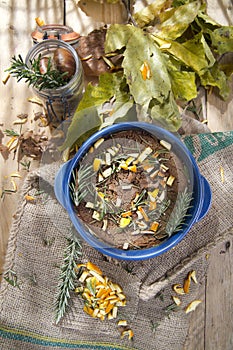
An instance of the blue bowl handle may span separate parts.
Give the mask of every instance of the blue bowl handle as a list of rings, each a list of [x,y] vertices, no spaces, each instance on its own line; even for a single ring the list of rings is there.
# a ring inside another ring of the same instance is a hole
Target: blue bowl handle
[[[65,182],[64,184],[64,179],[68,178],[67,177],[66,174],[68,173],[69,169],[69,168],[72,164],[71,165],[72,160],[69,160],[69,161],[63,164],[58,171],[55,178],[54,187],[54,191],[57,198],[61,205],[66,209],[66,200],[64,190]]]
[[[212,197],[211,187],[210,187],[209,183],[206,179],[206,178],[201,175],[201,188],[203,199],[202,207],[197,219],[197,222],[201,220],[207,213],[211,205]]]

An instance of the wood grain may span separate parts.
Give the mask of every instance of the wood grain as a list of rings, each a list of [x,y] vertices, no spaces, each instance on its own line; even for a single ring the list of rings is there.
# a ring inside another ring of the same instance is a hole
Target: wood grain
[[[1,51],[1,67],[0,72],[1,76],[0,87],[1,104],[0,115],[0,129],[4,130],[12,127],[12,123],[20,113],[28,113],[30,122],[23,128],[29,128],[33,125],[32,120],[36,111],[41,110],[38,106],[28,103],[27,98],[31,96],[31,92],[24,83],[18,84],[11,79],[5,86],[1,81],[5,70],[9,65],[10,58],[15,54],[21,53],[24,57],[32,45],[30,34],[35,28],[34,18],[39,16],[48,23],[63,23],[63,11],[60,0],[30,0],[30,7],[27,0],[16,1],[12,0],[6,0],[0,4],[1,18],[1,29],[0,42],[5,51]],[[233,324],[232,320],[233,310],[232,292],[233,288],[232,268],[233,264],[232,246],[233,242],[231,240],[230,247],[226,250],[226,242],[218,246],[211,252],[207,277],[205,283],[201,285],[200,293],[204,301],[191,317],[189,334],[186,343],[185,350],[233,350]],[[208,95],[206,112],[209,126],[212,131],[233,130],[233,92],[225,103],[215,94]],[[7,195],[0,205],[0,273],[2,267],[13,214],[17,206],[18,200],[18,193],[11,195]],[[88,16],[78,8],[75,1],[67,0],[67,24],[84,35],[103,24],[101,16]],[[222,24],[232,24],[233,12],[231,0],[208,0],[208,12],[214,19]],[[0,158],[0,187],[10,186],[10,173],[16,170],[18,165],[14,155],[10,154],[8,159]],[[117,11],[111,14],[111,21],[117,20],[119,14]],[[137,5],[148,3],[152,1],[138,0]],[[92,14],[93,9],[89,8],[88,14]],[[4,144],[8,139],[4,136],[3,140]],[[22,171],[23,178],[27,172]],[[233,91],[233,82],[230,89]],[[102,16],[107,16],[105,11]],[[20,180],[17,184],[20,188]]]
[[[233,348],[233,324],[232,320],[233,312],[233,300],[232,296],[233,284],[233,280],[232,276],[233,270],[233,240],[231,239],[217,246],[210,254],[210,266],[207,278],[206,289],[205,331],[205,348],[208,349],[219,350],[217,349],[232,350]]]

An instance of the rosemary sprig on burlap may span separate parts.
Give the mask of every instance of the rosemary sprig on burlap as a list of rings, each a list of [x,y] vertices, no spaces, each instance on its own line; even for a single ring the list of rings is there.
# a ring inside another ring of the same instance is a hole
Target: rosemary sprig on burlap
[[[8,270],[4,273],[3,277],[6,281],[7,282],[12,286],[21,289],[19,284],[18,282],[18,278],[16,272],[10,269]]]
[[[166,226],[166,232],[169,237],[174,233],[180,230],[184,222],[185,217],[188,215],[187,212],[190,207],[190,203],[192,198],[192,193],[188,192],[187,186],[184,191],[178,194],[176,204],[174,209],[170,216],[169,220]]]
[[[82,255],[82,247],[78,239],[72,236],[67,239],[67,246],[64,253],[64,258],[63,263],[60,268],[61,272],[60,273],[55,302],[55,323],[57,324],[64,315],[67,309],[70,297],[70,292],[74,290],[75,286],[74,282],[77,276],[75,270],[77,263],[80,259]]]

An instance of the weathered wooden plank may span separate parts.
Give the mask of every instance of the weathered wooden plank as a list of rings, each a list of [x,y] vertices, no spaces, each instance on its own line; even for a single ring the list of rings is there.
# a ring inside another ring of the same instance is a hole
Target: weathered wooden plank
[[[194,312],[190,316],[190,325],[188,335],[185,343],[184,350],[204,350],[205,348],[205,296],[206,284],[206,280],[204,280],[204,281],[199,287],[198,299],[202,300],[202,304],[200,304]]]
[[[219,97],[217,93],[211,93],[207,95],[207,107],[208,121],[208,125],[211,131],[224,131],[233,129],[233,120],[232,116],[233,110],[233,80],[231,77],[230,88],[231,92],[229,98],[225,101]],[[233,4],[231,0],[212,0],[207,2],[207,9],[209,16],[210,16],[219,23],[223,25],[233,25]],[[225,62],[232,62],[233,58],[232,54],[228,57],[224,57]]]
[[[105,2],[89,0],[79,0],[78,5],[83,12],[88,16],[90,16],[93,20],[97,22],[101,22],[105,24],[114,23],[123,23],[127,21],[127,13],[125,9],[125,6],[121,3],[117,3],[113,4]]]
[[[233,299],[232,295],[233,287],[233,239],[225,241],[224,243],[218,245],[210,254],[210,264],[207,278],[206,289],[206,304],[205,327],[205,350],[218,350],[222,349],[227,350],[233,350]]]
[[[207,100],[207,113],[208,125],[211,131],[222,131],[233,130],[233,116],[232,118],[233,112],[233,79],[231,79],[230,88],[231,88],[231,92],[229,97],[227,101],[223,101],[218,95],[213,93],[213,94],[208,95]]]

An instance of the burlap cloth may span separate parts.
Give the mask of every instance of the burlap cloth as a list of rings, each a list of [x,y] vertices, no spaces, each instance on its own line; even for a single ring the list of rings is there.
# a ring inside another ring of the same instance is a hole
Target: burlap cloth
[[[190,314],[185,315],[184,308],[192,299],[199,298],[199,287],[204,280],[208,262],[206,255],[217,242],[222,241],[232,234],[232,195],[233,191],[232,172],[233,150],[233,131],[224,133],[204,134],[184,137],[185,142],[198,162],[201,173],[205,176],[211,185],[213,197],[212,206],[206,217],[195,225],[183,240],[172,250],[156,258],[140,262],[111,261],[83,243],[83,261],[90,260],[97,263],[110,278],[122,286],[129,302],[119,316],[127,319],[134,332],[133,341],[121,338],[115,321],[102,321],[89,317],[82,311],[83,303],[76,295],[72,295],[70,306],[65,316],[59,324],[55,326],[53,306],[57,285],[67,237],[72,229],[71,223],[66,212],[57,201],[53,192],[54,176],[60,164],[56,163],[41,168],[29,174],[22,187],[22,200],[19,205],[10,235],[5,270],[12,269],[17,275],[17,279],[20,288],[11,286],[4,278],[0,290],[0,349],[64,349],[68,348],[79,349],[107,349],[174,350],[183,348],[188,330]],[[188,271],[196,269],[198,284],[192,284],[191,292],[183,298],[183,306],[176,311],[169,311],[169,307],[172,303],[171,295],[173,295],[172,287],[173,283],[182,283]],[[43,193],[37,196],[35,202],[27,202],[24,198],[25,194],[33,195],[42,189]],[[220,167],[224,168],[224,182],[221,178]]]

